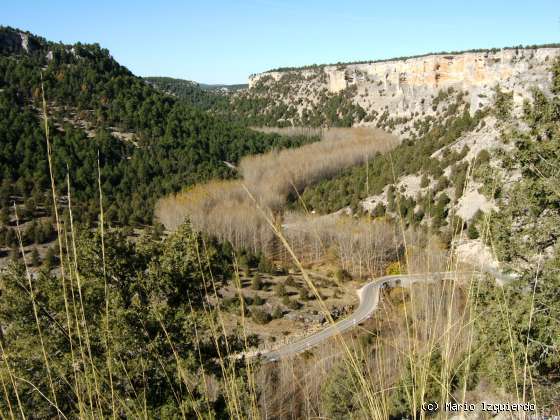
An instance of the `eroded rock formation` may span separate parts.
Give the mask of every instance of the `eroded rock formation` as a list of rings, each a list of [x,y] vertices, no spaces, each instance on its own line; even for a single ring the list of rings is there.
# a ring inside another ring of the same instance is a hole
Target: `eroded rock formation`
[[[274,71],[253,75],[249,79],[249,90],[244,94],[269,97],[271,103],[297,107],[299,115],[315,106],[325,94],[333,95],[345,93],[356,104],[361,106],[371,118],[367,118],[354,124],[375,124],[375,119],[387,112],[391,118],[415,119],[419,116],[435,115],[434,102],[437,109],[437,95],[450,89],[465,92],[465,101],[470,104],[470,112],[473,113],[491,102],[496,86],[513,93],[515,102],[518,106],[526,99],[530,99],[532,88],[536,87],[546,92],[550,83],[551,75],[549,70],[551,62],[560,55],[560,48],[513,48],[486,52],[468,52],[450,55],[441,54],[397,60],[356,64],[332,65],[282,71]]]

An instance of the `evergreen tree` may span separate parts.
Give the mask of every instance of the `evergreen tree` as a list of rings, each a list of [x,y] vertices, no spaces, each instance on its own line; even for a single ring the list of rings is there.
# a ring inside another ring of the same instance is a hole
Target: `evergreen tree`
[[[476,239],[480,236],[479,235],[478,229],[477,229],[475,224],[471,222],[472,223],[469,223],[467,231],[467,234],[470,239]]]
[[[56,252],[53,247],[49,247],[47,250],[46,254],[43,261],[44,268],[48,271],[52,270],[55,266],[56,262]]]
[[[31,265],[34,266],[39,266],[40,262],[40,257],[36,247],[33,247],[31,255]]]

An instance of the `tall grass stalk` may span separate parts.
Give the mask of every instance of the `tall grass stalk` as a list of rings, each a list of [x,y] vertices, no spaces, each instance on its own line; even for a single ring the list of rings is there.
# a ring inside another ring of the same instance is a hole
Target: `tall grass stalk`
[[[417,340],[413,339],[411,329],[409,326],[409,315],[407,305],[403,304],[408,346],[408,366],[409,366],[413,384],[418,383],[416,364],[417,352],[416,346]],[[408,271],[409,263],[408,258],[409,254],[408,247],[406,240],[404,220],[402,215],[400,212],[400,194],[396,194],[396,202],[397,214],[401,230],[401,234],[403,238],[406,266]],[[412,386],[411,394],[407,387],[406,392],[412,407],[413,407],[413,415],[415,419],[418,405],[418,397],[416,387]],[[394,184],[398,181],[395,172],[394,165],[391,153],[389,151],[388,156],[390,161],[393,180]],[[402,291],[402,298],[404,302],[404,288]],[[411,304],[414,304],[415,299],[411,298]]]
[[[188,376],[184,369],[183,369],[181,361],[176,350],[175,346],[172,341],[166,328],[160,317],[158,317],[158,321],[165,335],[167,342],[173,353],[175,359],[178,375],[181,379],[187,390],[190,401],[194,411],[198,419],[202,419],[203,417],[196,404],[193,396],[193,392],[188,382]],[[183,418],[186,418],[186,414],[183,407],[182,401],[180,396],[178,396],[179,407],[181,411]]]
[[[53,173],[52,154],[50,139],[48,116],[42,72],[41,73],[41,93],[43,113],[43,117],[44,129],[47,153],[47,159],[48,163],[54,214],[56,223],[56,229],[58,241],[60,265],[60,273],[65,310],[68,332],[70,338],[70,342],[72,362],[75,365],[72,343],[72,330],[70,322],[70,314],[67,297],[64,260],[64,253],[61,235],[61,225],[58,212],[56,186]],[[54,402],[56,403],[56,395],[53,395]],[[53,393],[55,392],[53,386]]]
[[[197,255],[198,267],[202,277],[206,300],[211,296],[209,291],[210,283],[212,287],[212,295],[217,302],[217,307],[214,313],[209,309],[206,301],[204,304],[204,313],[209,321],[211,336],[215,346],[218,356],[218,362],[221,370],[227,406],[230,414],[235,415],[236,418],[242,418],[242,413],[240,393],[236,379],[236,375],[235,362],[228,362],[227,356],[230,354],[229,342],[227,338],[227,332],[219,303],[217,291],[213,276],[208,280],[205,274],[204,266],[198,245],[195,250]],[[220,336],[224,338],[226,354],[223,354],[220,342]],[[216,314],[220,324],[218,328],[213,320]]]
[[[109,326],[110,322],[109,315],[109,299],[106,266],[105,244],[104,239],[105,234],[104,227],[104,217],[103,196],[101,180],[101,173],[99,155],[99,151],[98,149],[97,162],[97,176],[99,194],[100,218],[101,243],[102,267],[104,282],[105,304],[105,341],[107,354],[106,361],[108,369],[110,390],[111,394],[111,399],[112,417],[116,419],[115,399],[113,383],[112,360],[112,353],[111,349],[112,343]]]
[[[96,393],[96,400],[99,401],[100,393],[92,355],[90,338],[88,325],[86,320],[82,292],[82,288],[77,258],[76,234],[75,233],[72,204],[72,199],[70,177],[68,172],[67,177],[68,207],[72,248],[73,270],[75,277],[79,300],[77,305],[75,300],[73,284],[71,283],[72,296],[75,313],[75,319],[78,338],[78,342],[84,370],[88,365],[91,366],[91,375],[93,378],[93,388]],[[84,375],[86,383],[89,403],[90,407],[94,407],[92,386],[90,382],[89,375]],[[83,349],[82,340],[86,343],[87,357]],[[80,311],[75,311],[78,305]],[[72,272],[70,278],[72,282]]]
[[[248,345],[246,325],[245,310],[245,300],[241,288],[242,288],[240,280],[239,267],[236,256],[234,259],[234,280],[240,302],[241,323],[243,334],[243,340],[246,351],[247,351],[249,347]],[[258,406],[256,397],[257,393],[254,376],[253,365],[251,358],[247,358],[246,368],[247,370],[247,377],[249,385],[249,395],[251,403],[251,418],[259,418]],[[212,280],[214,285],[213,278]]]

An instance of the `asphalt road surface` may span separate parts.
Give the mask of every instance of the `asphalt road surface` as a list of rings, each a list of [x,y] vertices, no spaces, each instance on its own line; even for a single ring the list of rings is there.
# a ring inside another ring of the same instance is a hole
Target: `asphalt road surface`
[[[362,287],[358,292],[360,303],[357,309],[348,317],[335,323],[330,325],[321,331],[271,351],[261,354],[261,357],[264,362],[273,362],[303,352],[336,335],[344,332],[354,327],[372,316],[378,305],[380,291],[385,284],[406,286],[418,282],[429,282],[434,281],[438,278],[456,276],[458,273],[446,272],[432,273],[408,275],[391,275],[378,278]]]

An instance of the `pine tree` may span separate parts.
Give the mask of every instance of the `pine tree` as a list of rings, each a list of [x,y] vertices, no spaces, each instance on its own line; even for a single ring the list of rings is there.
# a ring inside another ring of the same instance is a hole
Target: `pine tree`
[[[43,261],[44,268],[48,271],[52,270],[54,267],[56,263],[56,253],[53,247],[49,247],[46,253],[45,257]]]
[[[31,255],[31,265],[35,266],[39,266],[40,262],[40,257],[38,251],[36,247],[33,247]]]
[[[473,222],[469,223],[467,231],[467,236],[471,239],[476,239],[479,237],[479,233],[477,228],[476,227],[475,223],[471,223]]]

